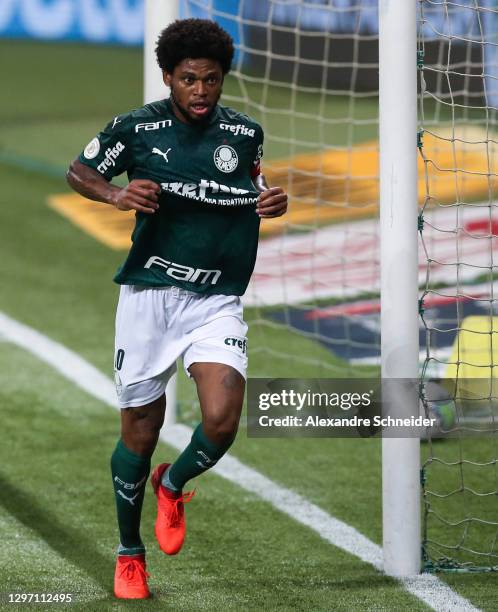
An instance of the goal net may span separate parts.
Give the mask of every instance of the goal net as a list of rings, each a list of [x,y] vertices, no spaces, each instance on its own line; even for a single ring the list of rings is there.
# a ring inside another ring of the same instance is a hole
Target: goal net
[[[289,213],[280,219],[263,220],[256,270],[244,300],[251,331],[250,344],[251,375],[297,377],[358,376],[379,365],[378,169],[378,92],[377,3],[371,0],[341,2],[264,0],[256,2],[246,1],[191,0],[182,4],[181,16],[212,17],[233,35],[237,47],[234,69],[224,88],[223,102],[259,120],[265,132],[263,170],[271,185],[286,188],[291,204]]]
[[[498,372],[498,322],[495,296],[498,247],[498,221],[495,198],[497,150],[496,113],[498,106],[498,6],[494,0],[467,0],[449,1],[419,0],[419,49],[420,121],[419,144],[422,166],[420,192],[422,206],[419,219],[422,253],[426,260],[424,285],[420,303],[425,339],[422,395],[426,408],[442,413],[441,428],[446,434],[443,439],[429,439],[423,464],[424,520],[423,552],[426,569],[460,570],[497,568],[498,500],[496,416],[497,387],[492,383]]]
[[[271,185],[280,185],[289,192],[291,207],[285,218],[262,221],[257,267],[244,300],[250,331],[250,376],[353,377],[380,375],[380,324],[378,86],[378,0],[182,0],[180,16],[213,18],[233,35],[236,46],[235,68],[225,84],[222,101],[256,118],[265,130],[264,171]],[[452,434],[423,444],[424,559],[426,569],[495,567],[496,557],[498,480],[492,381],[498,344],[494,332],[494,252],[498,247],[494,205],[495,116],[498,105],[498,11],[495,0],[416,0],[419,8],[419,53],[414,59],[419,68],[419,230],[420,344],[421,400],[426,410],[437,415],[441,429]],[[468,379],[475,383],[470,392],[463,382]]]

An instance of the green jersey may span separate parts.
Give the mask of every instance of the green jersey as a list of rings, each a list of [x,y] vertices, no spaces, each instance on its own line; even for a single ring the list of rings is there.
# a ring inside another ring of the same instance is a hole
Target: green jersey
[[[126,260],[113,279],[118,283],[151,286],[175,285],[202,294],[242,295],[245,291],[255,264],[260,220],[255,210],[258,192],[252,181],[259,172],[259,162],[262,155],[263,132],[260,126],[247,116],[219,104],[206,122],[201,125],[183,123],[175,117],[169,99],[150,104],[124,115],[117,116],[81,153],[79,160],[99,172],[107,181],[126,171],[128,179],[150,179],[160,185],[159,208],[154,214],[136,213],[136,224],[132,236],[132,245]]]

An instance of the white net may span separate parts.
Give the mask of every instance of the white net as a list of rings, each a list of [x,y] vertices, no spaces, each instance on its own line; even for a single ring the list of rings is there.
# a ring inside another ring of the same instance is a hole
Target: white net
[[[422,203],[420,222],[422,252],[426,259],[424,291],[420,303],[425,335],[425,355],[423,371],[426,405],[440,413],[447,440],[429,440],[423,471],[425,518],[424,555],[427,569],[488,569],[497,567],[498,507],[496,416],[496,387],[492,382],[498,371],[498,320],[495,316],[498,237],[495,199],[498,89],[497,38],[498,10],[495,0],[461,0],[457,2],[419,0],[420,16],[419,38],[420,108],[421,195]]]
[[[182,16],[213,17],[234,36],[237,52],[234,69],[225,86],[223,102],[257,119],[265,131],[263,170],[271,186],[283,186],[290,195],[290,212],[282,219],[263,221],[255,274],[244,299],[252,335],[250,340],[251,374],[294,377],[340,375],[358,375],[379,362],[378,169],[378,66],[377,3],[373,1],[284,1],[278,0],[218,2],[214,0],[191,0],[183,5]]]
[[[290,194],[291,210],[282,220],[264,221],[256,271],[244,301],[250,325],[250,375],[291,377],[356,376],[377,373],[380,360],[379,298],[378,151],[378,0],[183,0],[182,16],[214,18],[234,36],[237,52],[234,70],[225,86],[223,102],[247,113],[262,123],[266,137],[263,169],[271,184],[283,186]],[[495,327],[495,253],[498,248],[494,193],[495,186],[496,116],[498,105],[498,11],[495,0],[419,0],[419,67],[420,80],[419,187],[421,209],[419,267],[421,325],[420,354],[425,408],[438,414],[441,427],[457,436],[451,439],[431,440],[424,447],[424,555],[427,569],[495,568],[496,564],[498,478],[493,377],[498,355]],[[453,386],[435,381],[441,378],[457,381]],[[463,381],[479,379],[469,390]],[[482,435],[477,439],[468,436],[477,429]]]

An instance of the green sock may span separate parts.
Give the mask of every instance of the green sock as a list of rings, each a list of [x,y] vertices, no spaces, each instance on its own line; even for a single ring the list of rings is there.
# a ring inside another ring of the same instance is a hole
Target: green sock
[[[138,455],[129,450],[120,438],[111,458],[111,468],[117,511],[117,515],[120,537],[119,554],[126,554],[131,555],[146,552],[140,536],[140,522],[146,482],[150,471],[150,458]]]
[[[207,438],[204,432],[201,424],[199,424],[193,433],[190,443],[171,466],[168,471],[167,477],[175,489],[180,490],[183,488],[187,481],[195,477],[213,467],[216,463],[227,451],[233,442],[233,439],[221,446],[216,445]]]

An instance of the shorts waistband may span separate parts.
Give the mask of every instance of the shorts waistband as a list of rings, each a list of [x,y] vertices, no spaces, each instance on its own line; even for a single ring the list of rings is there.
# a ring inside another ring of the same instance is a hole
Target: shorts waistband
[[[199,297],[198,293],[191,291],[185,289],[177,286],[164,286],[164,290],[168,291],[172,296],[177,298],[192,297]]]
[[[196,297],[200,298],[205,296],[197,292],[192,291],[176,286],[172,285],[158,286],[154,287],[142,285],[123,285],[131,288],[129,290],[136,291],[150,290],[155,291],[164,291],[177,298],[192,297]]]

